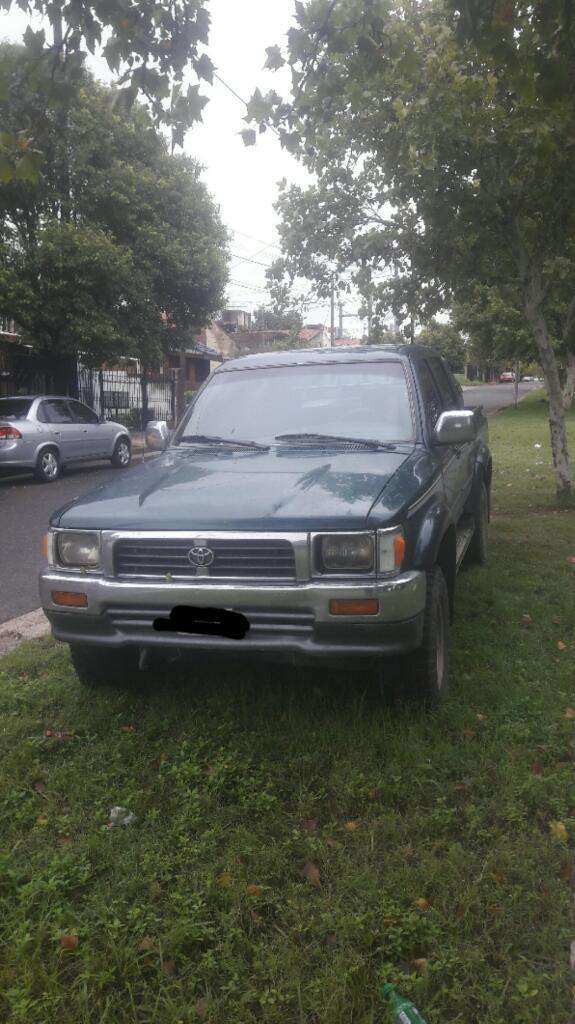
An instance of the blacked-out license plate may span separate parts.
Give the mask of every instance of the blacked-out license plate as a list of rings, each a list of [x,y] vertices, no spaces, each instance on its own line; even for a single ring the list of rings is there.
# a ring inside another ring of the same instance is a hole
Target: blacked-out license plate
[[[174,607],[168,617],[157,617],[153,623],[153,628],[159,631],[229,637],[233,639],[243,639],[250,628],[249,621],[243,614],[225,609],[203,608],[182,605]]]

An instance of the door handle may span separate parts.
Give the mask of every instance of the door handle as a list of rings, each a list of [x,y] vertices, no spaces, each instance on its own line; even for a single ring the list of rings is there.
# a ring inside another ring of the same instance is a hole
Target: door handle
[[[86,434],[88,433],[88,428],[84,428],[86,429],[83,429],[83,433]]]
[[[52,432],[54,436],[61,436],[61,431],[54,431]]]

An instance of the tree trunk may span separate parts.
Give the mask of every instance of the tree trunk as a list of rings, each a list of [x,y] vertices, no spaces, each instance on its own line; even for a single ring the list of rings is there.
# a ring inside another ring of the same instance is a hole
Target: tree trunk
[[[563,389],[563,406],[564,410],[570,410],[575,392],[575,352],[567,352],[567,369],[566,380]]]
[[[552,453],[557,495],[561,499],[569,497],[572,490],[562,390],[556,358],[549,336],[546,322],[541,309],[543,298],[543,290],[539,274],[533,271],[524,280],[525,315],[533,332],[546,382],[549,402],[549,421]]]

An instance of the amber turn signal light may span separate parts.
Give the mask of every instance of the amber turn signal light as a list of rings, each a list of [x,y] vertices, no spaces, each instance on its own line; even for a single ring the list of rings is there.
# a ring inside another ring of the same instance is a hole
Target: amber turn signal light
[[[86,594],[81,592],[53,591],[51,593],[52,602],[57,605],[72,607],[86,607],[88,603],[88,599]]]
[[[334,599],[330,601],[330,613],[333,615],[350,615],[354,616],[361,615],[377,615],[379,611],[379,601],[376,599]]]
[[[41,552],[44,558],[48,558],[48,536],[47,534],[42,537],[41,546]]]
[[[395,567],[399,569],[402,565],[405,552],[406,543],[404,538],[401,534],[397,534],[394,538],[393,543]]]

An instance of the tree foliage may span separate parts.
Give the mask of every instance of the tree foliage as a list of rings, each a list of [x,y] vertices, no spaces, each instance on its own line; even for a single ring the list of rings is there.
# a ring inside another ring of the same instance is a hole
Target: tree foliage
[[[293,97],[289,104],[271,94],[259,99],[256,119],[271,123],[318,180],[308,189],[285,189],[279,203],[284,261],[277,272],[312,274],[324,288],[333,276],[347,270],[376,306],[424,322],[440,310],[469,298],[470,287],[500,288],[516,297],[517,309],[537,348],[549,393],[551,437],[558,493],[569,494],[571,485],[557,352],[574,348],[575,310],[575,25],[564,0],[534,4],[515,0],[409,0],[312,0],[299,5],[283,58],[291,68]],[[560,333],[550,329],[553,313],[560,312]]]
[[[170,127],[175,145],[182,145],[186,129],[199,119],[207,99],[199,93],[201,80],[212,82],[214,67],[204,48],[208,41],[210,19],[205,0],[103,0],[80,3],[69,0],[0,0],[0,8],[7,11],[16,6],[30,14],[42,17],[52,28],[49,39],[44,28],[36,31],[29,25],[22,40],[29,60],[24,62],[29,87],[41,84],[49,90],[52,103],[65,110],[69,95],[68,89],[71,77],[79,73],[86,53],[99,50],[117,79],[119,89],[115,100],[128,109],[138,97],[145,98],[156,122]],[[10,130],[4,124],[0,136],[0,180],[8,181],[13,175],[23,178],[35,176],[43,160],[37,137],[42,127],[40,120],[27,120]],[[0,66],[0,98],[5,101],[12,85]],[[190,83],[190,73],[198,81]]]
[[[461,333],[454,324],[441,322],[433,320],[421,331],[416,340],[419,345],[432,348],[444,358],[452,372],[461,374],[464,370],[466,359],[466,348],[465,341]]]
[[[1,105],[4,118],[15,125],[33,113],[40,113],[45,126],[42,142],[47,159],[42,174],[34,181],[15,179],[0,186],[0,230],[3,272],[0,278],[0,309],[18,322],[37,348],[57,353],[82,351],[94,365],[115,354],[137,354],[151,360],[165,347],[181,345],[213,316],[221,304],[226,278],[227,236],[217,210],[200,177],[200,167],[188,158],[171,156],[145,110],[137,106],[129,113],[118,110],[112,94],[84,73],[71,96],[66,127],[61,130],[50,92],[33,89],[11,93],[10,101]],[[3,46],[0,55],[5,64],[11,61],[17,77],[23,55],[19,48]]]

